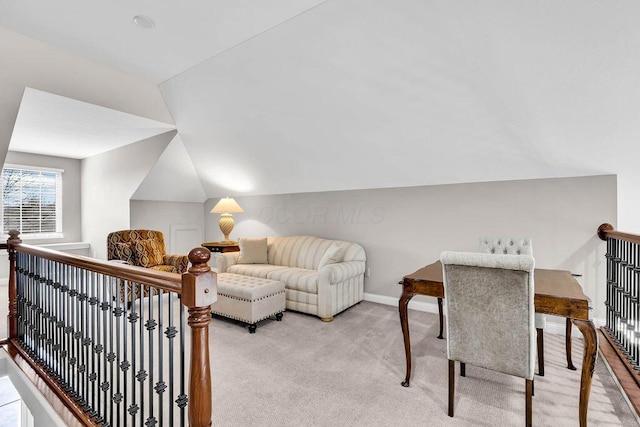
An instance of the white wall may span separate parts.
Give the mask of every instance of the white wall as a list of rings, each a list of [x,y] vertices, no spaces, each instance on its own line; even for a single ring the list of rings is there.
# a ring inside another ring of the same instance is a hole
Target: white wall
[[[387,189],[308,193],[268,196],[235,197],[246,213],[234,215],[236,225],[231,236],[235,240],[240,237],[306,234],[361,243],[366,251],[371,277],[365,278],[365,293],[398,298],[401,290],[398,282],[404,276],[438,259],[442,250],[476,250],[478,236],[500,234],[529,236],[533,239],[536,264],[540,268],[565,269],[584,276],[578,279],[594,303],[594,318],[604,317],[605,244],[596,237],[596,229],[603,221],[616,225],[616,176],[602,176],[429,186]],[[217,215],[207,214],[218,199],[209,199],[204,205],[206,240],[218,240],[222,237],[217,224]]]
[[[81,160],[81,174],[82,184],[81,195],[82,229],[82,239],[90,243],[92,247],[92,254],[99,258],[106,259],[106,239],[109,232],[130,228],[130,198],[148,173],[176,133],[176,131],[172,131],[114,150]]]
[[[171,248],[175,247],[174,252],[187,254],[192,249],[200,246],[204,238],[204,215],[202,203],[189,203],[134,200],[130,201],[130,224],[132,229],[153,229],[163,232],[167,252],[172,252]],[[173,233],[179,233],[178,238],[185,235],[192,236],[189,241],[172,242]]]

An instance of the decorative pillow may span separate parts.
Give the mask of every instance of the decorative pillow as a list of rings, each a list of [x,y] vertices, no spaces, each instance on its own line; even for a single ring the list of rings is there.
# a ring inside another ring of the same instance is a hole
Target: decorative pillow
[[[329,264],[338,263],[343,261],[344,256],[346,252],[346,247],[337,242],[333,242],[326,251],[319,263],[319,268]]]
[[[114,243],[114,254],[118,260],[124,261],[130,265],[135,265],[135,256],[132,248],[131,241],[126,243]]]
[[[149,240],[138,240],[134,242],[134,251],[138,266],[145,267],[147,268],[162,264],[163,260],[163,255],[161,245],[155,240],[147,239]]]
[[[268,264],[267,247],[267,238],[240,238],[238,243],[240,251],[238,260],[238,264]]]

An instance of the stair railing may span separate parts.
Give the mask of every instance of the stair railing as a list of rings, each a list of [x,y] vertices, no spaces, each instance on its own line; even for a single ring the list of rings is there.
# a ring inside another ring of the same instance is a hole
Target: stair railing
[[[10,266],[9,289],[9,345],[24,358],[81,422],[87,425],[122,426],[156,426],[169,425],[210,426],[212,422],[212,396],[208,328],[211,319],[210,306],[217,298],[216,274],[208,267],[210,252],[204,248],[195,248],[189,253],[190,269],[181,275],[108,262],[23,244],[17,231],[11,231],[7,244]]]

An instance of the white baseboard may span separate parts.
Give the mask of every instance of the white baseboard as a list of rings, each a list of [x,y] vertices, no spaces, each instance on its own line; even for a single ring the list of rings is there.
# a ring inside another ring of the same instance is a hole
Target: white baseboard
[[[547,321],[545,329],[545,333],[564,335],[565,334],[566,324],[564,318],[553,316],[547,316]],[[399,302],[399,298],[379,295],[370,293],[364,293],[364,300],[368,301],[397,307]],[[432,303],[411,300],[407,308],[419,311],[438,314],[438,306],[436,302]],[[595,326],[599,327],[605,324],[604,319],[593,319]],[[582,338],[582,335],[574,325],[573,329],[572,336]]]

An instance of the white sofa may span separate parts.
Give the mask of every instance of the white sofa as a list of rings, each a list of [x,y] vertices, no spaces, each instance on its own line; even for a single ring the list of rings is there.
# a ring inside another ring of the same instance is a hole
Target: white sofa
[[[219,255],[216,262],[218,273],[232,273],[281,281],[285,284],[287,309],[316,315],[324,321],[332,321],[334,315],[360,302],[365,295],[363,289],[366,257],[364,249],[356,243],[330,240],[311,236],[292,236],[288,237],[270,237],[266,239],[267,252],[266,257],[267,263],[242,263],[243,259],[242,254],[243,240],[240,241],[241,252],[229,252]],[[335,257],[331,257],[336,251],[340,253]]]

